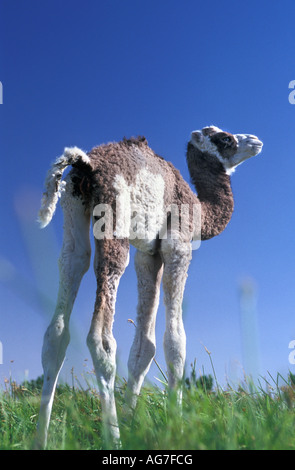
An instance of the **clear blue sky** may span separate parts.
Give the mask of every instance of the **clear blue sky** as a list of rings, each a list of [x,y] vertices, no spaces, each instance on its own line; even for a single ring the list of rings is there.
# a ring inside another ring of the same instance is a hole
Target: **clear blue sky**
[[[220,236],[201,245],[191,264],[184,302],[184,318],[187,335],[187,366],[196,358],[197,368],[211,374],[209,358],[202,345],[210,349],[219,381],[223,383],[226,375],[232,380],[242,376],[242,369],[249,364],[248,349],[256,350],[254,366],[263,376],[295,370],[288,362],[288,343],[295,338],[294,173],[295,106],[288,102],[288,83],[295,78],[295,30],[294,25],[295,5],[293,0],[278,2],[262,0],[201,2],[197,0],[173,1],[61,0],[2,0],[0,6],[0,80],[3,85],[3,102],[0,106],[0,149],[1,159],[0,340],[3,346],[3,362],[0,366],[0,384],[10,372],[15,379],[22,380],[26,370],[30,379],[42,374],[40,354],[45,329],[53,312],[58,282],[57,260],[62,240],[62,215],[59,207],[51,226],[41,231],[35,222],[47,170],[52,160],[61,154],[65,146],[76,145],[87,150],[98,144],[137,134],[145,135],[153,149],[175,164],[185,178],[189,178],[185,160],[185,147],[190,131],[212,124],[234,133],[253,133],[264,141],[263,154],[241,165],[231,179],[235,198],[235,211],[228,227]],[[73,366],[78,376],[84,368],[84,359],[89,359],[87,370],[91,369],[90,355],[85,344],[94,304],[95,278],[91,268],[83,280],[72,316],[71,329],[72,339],[62,377],[69,378],[69,371]],[[126,319],[136,317],[136,281],[132,261],[120,285],[114,329],[118,344],[118,358],[121,374],[126,376],[126,363],[135,328]],[[254,316],[246,325],[241,317],[239,284],[251,278],[257,292],[247,315]],[[157,360],[165,367],[162,349],[164,310],[161,303],[157,325]],[[153,367],[149,378],[159,374]],[[243,347],[250,324],[250,336]]]

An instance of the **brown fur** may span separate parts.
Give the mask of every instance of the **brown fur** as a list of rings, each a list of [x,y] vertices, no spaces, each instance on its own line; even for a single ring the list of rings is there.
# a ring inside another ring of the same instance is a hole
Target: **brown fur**
[[[122,175],[128,184],[132,184],[134,176],[141,168],[146,168],[152,173],[162,175],[165,182],[165,206],[187,204],[192,208],[193,204],[202,203],[202,225],[201,236],[202,240],[207,240],[221,233],[229,221],[233,210],[233,199],[229,177],[226,174],[221,163],[214,157],[206,153],[202,153],[189,143],[187,149],[187,161],[192,181],[198,193],[198,198],[174,166],[155,153],[149,146],[145,137],[127,139],[116,143],[110,143],[96,147],[87,154],[91,158],[92,172],[85,166],[73,169],[72,173],[75,195],[79,194],[93,207],[98,204],[103,203],[110,204],[114,212],[114,225],[115,223],[115,198],[113,182],[117,174]],[[231,146],[223,150],[223,155],[231,153],[235,149]]]
[[[113,182],[116,175],[122,175],[127,183],[131,186],[135,174],[142,169],[145,168],[152,173],[162,175],[165,181],[165,185],[166,205],[177,202],[177,197],[175,191],[175,181],[182,179],[178,172],[173,166],[158,155],[154,153],[148,145],[147,140],[143,137],[138,138],[124,139],[123,141],[102,145],[91,150],[88,155],[90,157],[93,170],[91,177],[92,183],[92,204],[95,205],[99,203],[113,203],[114,195]],[[187,184],[182,180],[185,185]]]
[[[234,204],[230,181],[230,177],[226,173],[221,163],[213,156],[207,153],[202,152],[189,143],[187,149],[187,161],[192,181],[195,186],[198,193],[198,198],[202,206],[202,223],[201,236],[202,240],[207,240],[221,233],[228,223],[232,215]]]

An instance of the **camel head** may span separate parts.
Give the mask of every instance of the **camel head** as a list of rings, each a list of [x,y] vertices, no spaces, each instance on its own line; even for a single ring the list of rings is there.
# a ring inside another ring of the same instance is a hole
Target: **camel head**
[[[214,126],[209,126],[191,133],[191,144],[200,151],[215,156],[222,163],[227,174],[234,172],[236,167],[249,158],[257,155],[261,152],[263,144],[256,136],[249,134],[233,134],[224,131]]]

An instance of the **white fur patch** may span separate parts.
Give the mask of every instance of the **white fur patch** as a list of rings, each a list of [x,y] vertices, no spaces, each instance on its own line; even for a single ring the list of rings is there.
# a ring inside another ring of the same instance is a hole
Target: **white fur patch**
[[[137,247],[151,243],[156,237],[165,220],[166,214],[164,207],[164,197],[165,183],[161,175],[152,173],[146,169],[142,169],[136,174],[134,183],[129,186],[123,176],[118,174],[115,179],[113,186],[117,193],[116,200],[116,228],[115,235],[120,238],[124,237],[128,237],[131,243]]]
[[[216,146],[211,141],[210,137],[204,135],[200,132],[201,137],[200,141],[197,142],[194,138],[193,133],[199,131],[194,131],[191,133],[191,137],[190,141],[194,147],[198,148],[201,152],[206,152],[216,156],[219,160],[222,158],[218,151]]]

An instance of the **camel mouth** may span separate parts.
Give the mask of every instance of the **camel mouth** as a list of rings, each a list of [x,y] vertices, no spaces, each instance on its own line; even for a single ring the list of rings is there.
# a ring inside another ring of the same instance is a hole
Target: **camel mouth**
[[[256,155],[260,153],[262,149],[263,145],[263,142],[256,138],[255,140],[253,139],[250,140],[247,144],[250,148],[251,149],[254,151]]]
[[[254,155],[256,155],[261,152],[263,146],[263,142],[259,140],[257,136],[244,134],[245,135],[235,135],[236,138],[238,143],[238,148],[239,146],[242,150],[243,147],[245,151],[250,151],[254,153]]]

